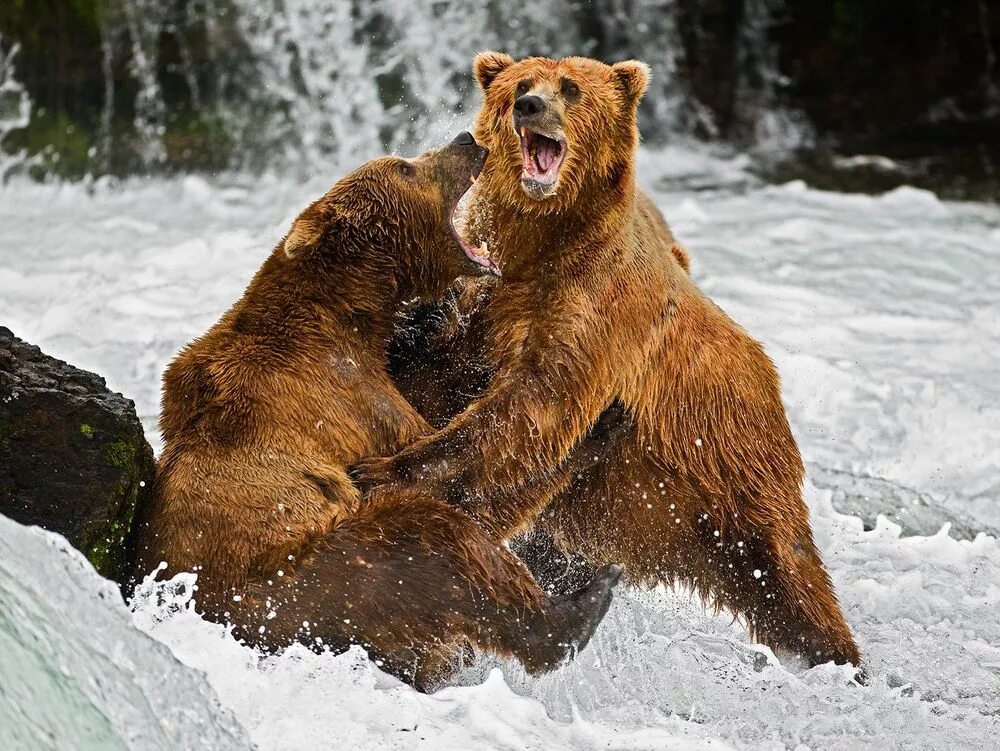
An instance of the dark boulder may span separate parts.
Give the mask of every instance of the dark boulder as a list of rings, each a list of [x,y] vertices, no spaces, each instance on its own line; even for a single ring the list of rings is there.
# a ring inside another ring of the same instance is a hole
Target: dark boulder
[[[129,534],[137,506],[143,503],[151,490],[155,461],[131,400],[108,390],[103,378],[48,356],[14,336],[9,330],[0,326],[0,513],[24,524],[34,524],[62,535],[85,554],[101,575],[122,582],[130,557]]]

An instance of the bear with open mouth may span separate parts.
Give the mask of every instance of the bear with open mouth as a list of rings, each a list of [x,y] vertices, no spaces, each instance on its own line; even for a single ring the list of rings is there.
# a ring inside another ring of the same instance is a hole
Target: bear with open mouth
[[[349,477],[349,467],[369,455],[391,453],[432,429],[396,389],[386,371],[386,348],[398,313],[406,300],[439,298],[459,276],[496,273],[493,263],[454,231],[455,208],[482,168],[487,152],[466,132],[447,146],[411,160],[385,156],[359,167],[303,212],[236,303],[210,330],[183,349],[164,374],[161,428],[165,445],[157,467],[153,499],[138,522],[136,574],[197,572],[196,606],[205,616],[231,625],[245,643],[274,650],[299,642],[312,648],[341,650],[358,643],[385,669],[425,690],[444,682],[471,644],[496,654],[514,656],[533,674],[553,669],[585,646],[608,608],[621,567],[605,566],[587,585],[567,596],[550,596],[542,590],[521,562],[466,514],[437,497],[417,491],[382,491],[363,498]],[[555,473],[516,494],[547,496],[562,479]],[[579,471],[601,453],[596,438],[581,446]]]
[[[449,496],[501,539],[534,528],[563,550],[593,563],[622,560],[633,584],[684,583],[716,605],[744,618],[752,635],[769,646],[795,651],[813,664],[829,661],[858,664],[860,656],[815,545],[801,489],[804,469],[782,405],[778,374],[762,347],[696,287],[661,215],[636,185],[637,106],[648,85],[648,67],[633,60],[610,65],[580,57],[515,59],[489,51],[477,56],[473,68],[485,98],[473,132],[492,152],[473,191],[464,232],[471,245],[486,244],[503,277],[473,301],[467,320],[445,332],[460,335],[441,345],[431,336],[412,336],[395,350],[396,382],[436,425],[448,424],[395,455],[366,463],[364,482]],[[536,504],[518,503],[512,491],[559,468],[609,404],[623,403],[632,425],[601,462],[566,481],[548,500]],[[456,363],[466,389],[460,391],[438,361],[455,352],[480,366]],[[453,398],[474,388],[481,392],[466,405]],[[449,397],[432,397],[436,384],[446,384]]]

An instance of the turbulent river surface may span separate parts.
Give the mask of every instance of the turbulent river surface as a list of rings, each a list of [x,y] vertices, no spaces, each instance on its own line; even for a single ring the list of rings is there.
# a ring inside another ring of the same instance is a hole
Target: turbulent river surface
[[[462,684],[425,697],[378,672],[358,650],[334,657],[295,649],[271,658],[240,647],[222,628],[200,620],[170,585],[144,594],[130,609],[60,537],[0,521],[0,748],[298,748],[711,749],[967,749],[990,747],[1000,733],[1000,435],[1000,206],[941,202],[931,193],[904,187],[878,197],[820,192],[796,183],[768,187],[753,180],[739,160],[716,160],[697,150],[677,146],[640,152],[640,176],[691,251],[697,284],[765,345],[781,371],[786,405],[809,470],[805,491],[816,536],[866,660],[869,686],[851,684],[849,669],[829,665],[807,670],[754,645],[728,616],[710,614],[685,591],[622,592],[588,650],[569,666],[543,679],[528,678],[512,664],[482,661],[462,675]],[[179,346],[205,330],[234,301],[299,209],[333,183],[338,170],[299,183],[285,178],[181,178],[58,186],[14,181],[0,188],[0,322],[46,351],[106,376],[110,386],[134,399],[154,446],[160,374]]]

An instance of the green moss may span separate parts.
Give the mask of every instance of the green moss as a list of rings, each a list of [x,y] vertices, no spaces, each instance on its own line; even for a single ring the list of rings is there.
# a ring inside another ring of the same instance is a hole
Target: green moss
[[[116,579],[120,576],[120,567],[117,562],[111,538],[100,538],[92,543],[86,550],[86,556],[98,573],[107,578]]]
[[[136,465],[136,450],[134,445],[125,441],[117,441],[107,446],[105,450],[105,460],[108,466],[122,470],[127,473],[134,473],[136,481],[138,483],[138,468]]]
[[[119,440],[108,445],[104,452],[105,464],[120,471],[122,477],[106,502],[110,520],[89,530],[84,548],[88,559],[99,573],[110,579],[121,581],[125,575],[126,555],[125,540],[132,523],[140,490],[141,472],[135,441]]]
[[[95,433],[94,428],[88,424],[84,423],[80,425],[80,432],[85,438],[92,439]]]
[[[168,164],[174,169],[199,168],[217,170],[226,168],[236,147],[231,130],[231,125],[222,118],[206,113],[188,113],[169,119],[163,139]]]
[[[92,135],[86,125],[72,120],[64,113],[52,114],[39,110],[32,113],[31,121],[28,127],[13,131],[6,138],[4,146],[14,152],[24,150],[28,153],[40,155],[44,161],[46,170],[54,174],[76,177],[86,173],[91,164],[93,154],[92,143]]]
[[[51,44],[51,38],[48,34],[53,27],[61,25],[74,29],[78,34],[87,38],[99,38],[99,28],[102,6],[101,0],[5,0],[0,9],[0,30],[5,30],[23,43],[38,45]],[[16,36],[10,32],[17,32]]]
[[[114,520],[103,528],[96,539],[92,540],[86,550],[86,555],[88,559],[99,573],[108,578],[119,581],[124,573],[123,569],[125,552],[124,548],[125,538],[128,527],[122,525],[122,521]]]

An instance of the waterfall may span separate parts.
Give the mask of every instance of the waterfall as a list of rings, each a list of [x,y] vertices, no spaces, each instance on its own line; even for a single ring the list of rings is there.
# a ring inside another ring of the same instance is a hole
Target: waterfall
[[[789,150],[814,145],[815,135],[806,114],[782,104],[780,90],[790,82],[778,71],[777,47],[769,41],[768,27],[782,6],[782,0],[746,0],[744,4],[744,20],[739,37],[737,92],[735,105],[739,119],[747,124],[750,143],[758,149],[769,151]]]
[[[105,61],[125,53],[130,56],[129,73],[135,84],[133,135],[142,167],[152,167],[168,158],[167,115],[171,108],[190,110],[207,122],[220,123],[234,148],[237,165],[312,163],[422,147],[467,122],[474,91],[470,70],[471,58],[480,49],[499,47],[515,54],[580,52],[580,32],[573,33],[575,4],[566,4],[565,10],[512,8],[495,0],[475,0],[465,3],[340,0],[107,0],[102,33]],[[158,50],[165,40],[177,48],[180,85],[168,107],[163,86],[157,78]],[[114,92],[114,73],[106,70],[105,123],[113,122],[120,103]],[[107,135],[102,140],[103,150],[122,147]]]
[[[653,84],[640,118],[647,138],[699,130],[718,136],[712,112],[694,97],[681,74],[684,52],[678,28],[679,3],[674,0],[623,0],[515,5],[499,0],[472,0],[465,2],[371,0],[212,0],[202,3],[109,0],[121,8],[104,28],[105,40],[127,39],[133,50],[133,74],[138,83],[135,105],[136,126],[145,165],[161,159],[162,106],[154,75],[155,51],[149,42],[165,35],[176,37],[181,51],[191,47],[183,42],[196,26],[204,29],[209,76],[204,88],[216,95],[203,97],[190,53],[180,57],[190,106],[227,125],[241,161],[248,162],[321,164],[343,157],[360,158],[384,151],[413,151],[446,138],[450,132],[466,126],[478,101],[469,68],[475,52],[494,47],[518,56],[584,54],[614,60],[636,55],[653,66]],[[775,64],[763,37],[767,8],[758,1],[745,37],[752,37],[756,54],[747,56],[750,64]],[[763,109],[755,115],[763,138],[789,135],[790,119]],[[187,27],[177,24],[177,4],[188,6]],[[756,77],[769,83],[777,76],[767,72]],[[240,70],[240,81],[231,79],[233,69]],[[742,110],[748,113],[754,102],[746,101]]]
[[[5,53],[4,48],[4,40],[0,36],[0,183],[4,180],[7,174],[13,170],[22,168],[32,161],[23,151],[9,153],[4,148],[4,143],[9,133],[17,129],[24,128],[29,124],[31,115],[31,101],[23,86],[15,78],[15,63],[19,48],[18,44],[13,43]]]
[[[645,140],[655,143],[678,133],[713,138],[729,136],[717,113],[695,94],[687,73],[694,61],[686,56],[681,26],[692,23],[690,7],[676,0],[580,0],[518,4],[494,0],[95,0],[98,9],[100,44],[93,52],[94,100],[91,171],[116,173],[181,168],[314,170],[344,160],[355,161],[384,151],[412,153],[469,125],[479,99],[470,70],[473,55],[483,49],[500,49],[516,57],[586,55],[612,61],[634,56],[650,64],[654,79],[639,116]],[[744,119],[742,144],[793,138],[794,122],[778,107],[776,57],[767,40],[768,18],[777,0],[748,0],[744,26],[732,49],[743,65],[736,114]]]

